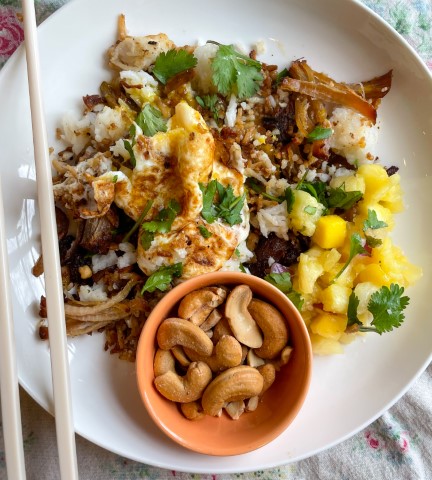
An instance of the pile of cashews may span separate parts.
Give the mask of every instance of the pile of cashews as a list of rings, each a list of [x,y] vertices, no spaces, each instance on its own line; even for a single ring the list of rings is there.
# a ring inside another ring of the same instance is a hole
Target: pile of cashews
[[[237,285],[230,291],[226,286],[211,286],[196,290],[183,297],[178,307],[178,316],[165,319],[158,328],[157,335],[158,348],[154,358],[154,384],[159,393],[169,400],[178,403],[184,416],[191,420],[198,420],[205,415],[220,416],[224,410],[233,419],[237,419],[245,412],[256,410],[264,393],[274,382],[278,370],[289,361],[292,349],[288,344],[289,332],[284,317],[274,306],[254,297],[249,285]]]

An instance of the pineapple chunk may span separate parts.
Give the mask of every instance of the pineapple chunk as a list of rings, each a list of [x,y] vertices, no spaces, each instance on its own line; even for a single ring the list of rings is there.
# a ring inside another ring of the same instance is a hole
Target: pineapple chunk
[[[312,236],[315,230],[317,221],[321,216],[325,208],[322,204],[317,201],[313,196],[306,192],[297,189],[294,193],[295,198],[291,213],[289,215],[290,225],[293,230],[306,236]]]
[[[336,340],[325,338],[319,335],[313,333],[310,335],[311,339],[313,353],[317,355],[322,355],[343,354],[343,348],[341,344]]]
[[[364,195],[365,189],[365,181],[363,177],[355,175],[341,175],[343,176],[333,177],[330,182],[330,187],[336,189],[342,187],[345,191],[349,192],[354,191],[361,191]]]
[[[310,294],[313,292],[315,283],[316,281],[324,271],[323,267],[320,262],[319,258],[311,256],[305,253],[300,254],[297,272],[298,289],[300,294]]]
[[[371,203],[379,202],[387,193],[392,186],[386,171],[381,165],[375,164],[363,164],[358,169],[357,174],[364,179],[365,183],[364,202]]]
[[[365,266],[358,274],[355,279],[354,283],[357,284],[361,283],[370,282],[380,287],[386,285],[384,286],[389,286],[391,282],[389,278],[383,270],[380,265],[374,263]]]
[[[322,290],[320,296],[323,307],[325,311],[337,313],[341,314],[345,314],[347,311],[349,299],[352,289],[345,286],[334,283],[328,287]]]
[[[331,270],[337,263],[340,259],[341,258],[341,254],[334,247],[330,250],[322,253],[321,262],[323,266],[325,272],[327,272]]]
[[[389,177],[390,187],[386,193],[379,202],[393,213],[395,213],[403,211],[404,207],[402,198],[403,194],[400,183],[400,174],[394,174]]]
[[[336,248],[342,246],[344,242],[346,234],[346,221],[337,215],[327,215],[319,218],[317,222],[315,231],[312,237],[312,241],[319,245],[322,248],[327,249]]]
[[[346,315],[338,315],[325,312],[320,313],[310,322],[310,329],[312,333],[319,335],[325,338],[334,340],[338,340],[344,332],[347,326],[347,319]]]
[[[380,228],[375,230],[370,229],[366,232],[368,235],[375,236],[378,238],[382,238],[386,235],[386,230],[391,231],[394,227],[395,223],[394,221],[394,217],[390,209],[385,207],[379,203],[368,203],[364,201],[360,201],[358,205],[357,210],[357,215],[355,219],[355,224],[359,226],[357,227],[363,229],[363,223],[368,217],[368,210],[376,211],[375,212],[378,220],[386,223],[387,227]]]
[[[369,321],[364,322],[367,320],[372,319],[372,314],[368,310],[368,304],[372,295],[378,290],[378,287],[374,284],[370,282],[365,282],[363,283],[358,283],[354,289],[354,292],[358,299],[359,303],[357,310],[357,314],[360,320],[365,323],[369,323]]]

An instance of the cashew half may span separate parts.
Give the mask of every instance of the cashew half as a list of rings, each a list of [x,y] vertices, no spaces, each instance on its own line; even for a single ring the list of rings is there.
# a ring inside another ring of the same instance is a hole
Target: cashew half
[[[212,340],[215,345],[220,339],[223,335],[233,335],[233,333],[229,325],[228,321],[226,317],[222,317],[216,324],[213,329],[213,335]]]
[[[202,398],[202,406],[205,413],[213,416],[217,416],[219,412],[227,403],[246,399],[260,394],[263,387],[264,381],[262,376],[255,368],[241,365],[224,371],[211,382],[204,391]]]
[[[276,371],[275,366],[271,363],[267,363],[267,364],[257,367],[257,370],[261,375],[263,379],[263,387],[260,393],[260,396],[264,394],[271,386],[275,380],[276,376]]]
[[[213,372],[217,372],[240,365],[242,361],[242,348],[239,342],[232,336],[224,335],[217,343],[211,356],[204,357],[197,354],[197,353],[190,349],[185,348],[186,355],[193,361],[203,361],[208,364]]]
[[[235,337],[242,343],[251,348],[260,348],[263,342],[263,337],[261,332],[248,310],[248,306],[252,298],[252,292],[249,286],[245,285],[238,285],[232,290],[227,299],[225,309],[225,314],[228,320],[229,325],[233,332]]]
[[[200,326],[200,328],[206,332],[210,330],[221,320],[222,316],[218,309],[214,309],[207,318]]]
[[[253,298],[250,302],[248,308],[249,312],[260,328],[264,337],[263,342],[261,347],[254,350],[255,354],[264,359],[272,359],[279,355],[288,342],[288,330],[283,315],[273,306],[261,300]]]
[[[208,287],[194,291],[186,295],[181,301],[178,308],[178,314],[181,318],[186,319],[199,326],[203,323],[214,309],[223,303],[226,297],[226,290],[219,287]]]
[[[154,372],[155,376],[162,375],[169,371],[175,371],[175,360],[171,352],[172,351],[159,349],[156,352],[154,359]]]
[[[175,372],[170,370],[163,374],[156,377],[154,383],[157,390],[166,398],[175,402],[186,403],[194,401],[199,399],[212,378],[212,372],[206,363],[202,362],[192,362],[189,367],[185,376],[180,376]]]
[[[169,350],[175,346],[178,345],[189,348],[204,356],[208,356],[212,354],[213,348],[213,344],[211,340],[202,329],[190,322],[190,321],[178,318],[168,318],[163,321],[159,327],[157,334],[157,340],[159,347],[165,350]]]
[[[183,414],[187,419],[192,420],[199,420],[203,418],[204,417],[204,413],[201,406],[199,402],[195,401],[191,402],[185,403],[180,404],[180,408]]]

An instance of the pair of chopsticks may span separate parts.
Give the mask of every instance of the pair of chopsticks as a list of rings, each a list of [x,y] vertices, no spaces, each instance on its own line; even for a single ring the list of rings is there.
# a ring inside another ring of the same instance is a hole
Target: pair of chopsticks
[[[28,78],[32,123],[40,219],[48,318],[49,338],[54,399],[56,431],[61,479],[73,480],[78,479],[75,439],[72,416],[71,394],[63,298],[62,281],[61,277],[51,171],[41,91],[40,72],[34,0],[22,0]],[[25,480],[25,469],[15,350],[6,243],[4,233],[4,214],[3,203],[0,197],[0,306],[1,390],[6,458],[8,477],[15,480]]]

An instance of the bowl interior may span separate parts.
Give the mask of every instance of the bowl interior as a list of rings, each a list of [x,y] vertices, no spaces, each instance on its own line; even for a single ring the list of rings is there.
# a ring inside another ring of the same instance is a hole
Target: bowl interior
[[[158,426],[172,439],[185,447],[200,453],[212,455],[234,455],[249,452],[266,444],[278,436],[293,421],[305,399],[310,382],[312,363],[312,354],[308,332],[298,311],[287,299],[285,295],[266,281],[254,276],[235,272],[216,272],[194,278],[177,286],[162,299],[152,312],[145,324],[138,346],[136,363],[138,386],[143,401],[150,415]],[[257,409],[253,412],[244,413],[239,419],[234,421],[224,414],[218,418],[206,416],[202,420],[190,421],[181,414],[177,405],[163,398],[154,387],[153,359],[156,348],[155,338],[158,327],[165,318],[175,314],[178,302],[190,291],[203,287],[216,284],[232,286],[242,283],[249,285],[256,296],[273,304],[286,318],[293,350],[289,363],[278,372],[275,382],[265,394]]]

